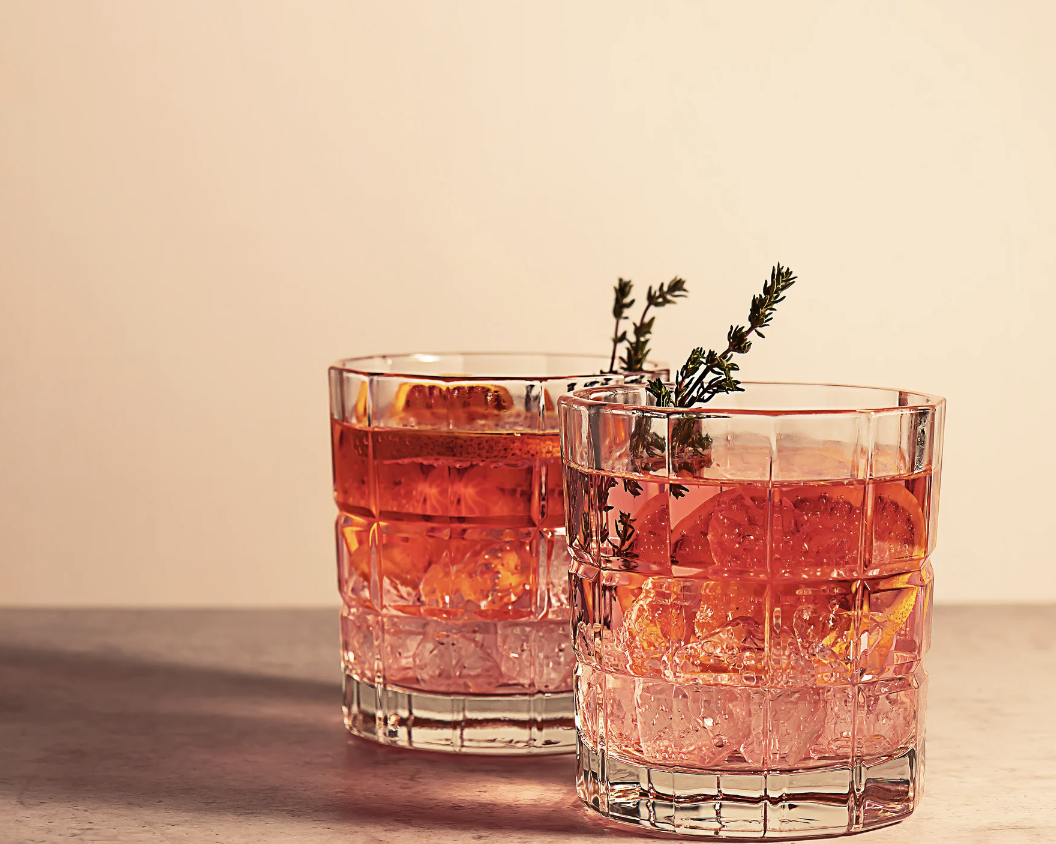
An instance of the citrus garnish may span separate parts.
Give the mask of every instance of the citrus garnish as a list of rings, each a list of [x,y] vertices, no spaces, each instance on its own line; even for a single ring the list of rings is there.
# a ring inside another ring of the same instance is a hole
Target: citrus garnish
[[[351,525],[347,525],[340,528],[347,551],[350,569],[357,576],[369,584],[371,577],[371,550],[369,538],[374,526],[368,529]]]
[[[417,590],[418,586],[429,567],[441,563],[447,556],[448,539],[441,537],[436,537],[423,533],[383,533],[381,538],[380,559],[380,567],[383,578],[404,589]]]
[[[416,461],[377,461],[376,466],[378,481],[378,501],[380,510],[413,515],[447,516],[449,508],[449,466]]]
[[[781,488],[775,497],[773,528],[773,569],[779,573],[821,576],[854,576],[858,567],[864,493],[863,487],[857,483],[821,486],[805,485]]]
[[[512,465],[494,464],[475,465],[468,468],[452,467],[450,481],[450,515],[454,517],[476,518],[485,517],[517,517],[528,518],[531,513],[532,498],[533,466],[526,462]]]
[[[507,388],[495,385],[481,384],[466,384],[450,386],[450,413],[453,422],[462,421],[476,421],[491,416],[508,412],[513,408],[513,400],[510,392]]]
[[[390,416],[396,417],[410,417],[420,422],[431,421],[435,423],[447,418],[447,386],[440,384],[400,383],[393,398]]]
[[[508,412],[515,406],[509,389],[498,385],[482,384],[436,384],[404,383],[399,385],[393,398],[390,415],[394,417],[402,417],[405,421],[445,428],[457,428]]]
[[[672,549],[672,556],[677,565],[704,568],[716,565],[727,569],[765,571],[766,557],[768,494],[766,487],[740,485],[717,493],[679,522],[673,533],[675,540]]]
[[[867,602],[862,620],[863,645],[867,650],[867,663],[870,673],[877,674],[881,673],[897,640],[904,632],[918,606],[923,592],[925,599],[922,611],[927,611],[927,591],[931,582],[931,567],[925,564],[924,570],[903,573],[871,583]],[[914,622],[914,626],[918,632],[926,621],[921,619]]]
[[[885,482],[876,484],[873,494],[872,525],[872,557],[869,566],[875,568],[891,562],[923,559],[926,553],[927,538],[924,514],[920,503],[902,482]]]
[[[869,636],[869,646],[868,663],[871,669],[878,671],[885,663],[897,636],[908,620],[915,606],[918,591],[916,587],[911,587],[899,591],[890,605],[883,611],[871,610],[865,623],[871,623],[874,627]],[[875,629],[878,625],[880,635],[875,638]]]

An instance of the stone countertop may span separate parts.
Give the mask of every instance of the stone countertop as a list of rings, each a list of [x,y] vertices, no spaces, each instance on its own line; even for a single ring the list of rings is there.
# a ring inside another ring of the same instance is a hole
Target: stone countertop
[[[0,842],[232,842],[418,842],[426,835],[442,842],[574,842],[659,837],[605,825],[579,804],[573,785],[574,759],[570,756],[529,759],[462,757],[381,747],[346,735],[339,710],[337,612],[324,610],[82,611],[0,609]],[[930,673],[925,797],[916,814],[901,825],[863,834],[869,842],[1056,842],[1056,606],[937,607],[933,648],[926,661]]]

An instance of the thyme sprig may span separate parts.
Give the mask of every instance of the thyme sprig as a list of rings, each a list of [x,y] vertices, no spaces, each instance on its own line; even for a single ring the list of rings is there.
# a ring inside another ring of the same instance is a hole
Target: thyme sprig
[[[655,316],[648,318],[650,309],[671,305],[688,294],[685,280],[677,276],[667,283],[662,283],[655,289],[650,285],[647,290],[646,304],[638,321],[632,323],[633,339],[629,338],[626,330],[621,330],[621,324],[636,301],[631,296],[633,285],[632,280],[619,278],[614,290],[613,314],[615,323],[608,373],[615,373],[616,356],[619,344],[626,343],[626,348],[620,359],[620,369],[625,372],[637,372],[644,369],[650,351],[649,342],[655,321]]]
[[[613,343],[608,372],[615,372],[616,356],[619,344],[627,341],[626,331],[620,332],[621,321],[635,301],[630,295],[633,287],[633,282],[628,279],[618,278],[617,284],[614,288],[615,297],[613,309],[613,315],[616,321],[612,343]]]
[[[764,282],[762,292],[753,297],[747,326],[731,325],[727,335],[728,347],[721,353],[699,347],[693,349],[685,363],[678,371],[674,392],[658,379],[650,382],[647,388],[659,407],[690,407],[708,402],[718,394],[744,391],[735,375],[739,368],[732,356],[746,354],[752,346],[751,335],[766,338],[761,329],[770,326],[777,305],[785,299],[784,294],[797,280],[790,269],[779,263],[773,267],[769,281]],[[694,447],[703,451],[711,443],[693,442]]]
[[[637,558],[637,554],[630,550],[637,532],[634,526],[634,520],[626,511],[619,511],[616,528],[618,542],[610,541],[614,554],[633,560]]]

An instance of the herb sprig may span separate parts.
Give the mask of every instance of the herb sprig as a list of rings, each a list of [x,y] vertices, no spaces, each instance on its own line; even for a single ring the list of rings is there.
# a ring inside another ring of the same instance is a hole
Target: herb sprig
[[[631,296],[634,283],[628,279],[619,278],[614,290],[613,314],[615,323],[608,373],[614,373],[619,343],[626,343],[626,348],[620,359],[620,369],[625,372],[637,372],[644,369],[650,351],[649,342],[656,317],[647,318],[650,310],[672,304],[689,294],[684,279],[676,277],[667,283],[662,283],[655,289],[650,285],[647,290],[646,304],[638,321],[632,323],[633,339],[629,338],[626,330],[621,331],[621,324],[636,301]]]
[[[753,296],[747,326],[732,325],[727,333],[728,346],[722,353],[698,347],[694,349],[678,372],[673,393],[659,378],[650,382],[647,389],[661,407],[690,407],[708,402],[718,394],[742,391],[741,383],[734,374],[740,369],[732,356],[748,353],[752,345],[752,334],[764,339],[762,329],[770,326],[777,305],[785,299],[784,295],[797,279],[790,269],[779,263],[773,267],[769,281],[765,282],[761,293]],[[704,443],[693,443],[693,448],[701,448]]]
[[[740,369],[733,356],[746,354],[751,348],[753,335],[762,338],[786,292],[797,281],[792,271],[778,263],[772,269],[770,278],[752,299],[747,326],[733,324],[727,334],[727,348],[721,353],[696,347],[678,371],[673,391],[659,379],[649,382],[647,389],[659,407],[690,407],[708,402],[721,393],[744,391],[735,374]],[[662,434],[653,431],[650,416],[644,413],[636,417],[629,444],[634,470],[646,472],[658,461],[670,460],[679,475],[712,466],[712,438],[691,414],[680,415],[671,429],[669,444]],[[673,303],[687,294],[684,280],[677,277],[666,285],[661,284],[656,291],[649,286],[646,305],[638,322],[633,324],[634,339],[628,339],[627,331],[621,331],[621,323],[634,303],[631,281],[620,278],[615,288],[613,345],[608,373],[614,373],[618,344],[627,343],[626,351],[619,361],[623,372],[640,372],[645,365],[649,350],[649,341],[655,318],[648,318],[650,309]],[[633,550],[637,534],[635,520],[627,511],[619,510],[614,536],[610,535],[608,514],[615,508],[609,501],[609,494],[617,485],[616,477],[605,477],[596,490],[604,523],[598,530],[598,540],[609,545],[614,555],[623,559],[625,567],[636,568],[638,554]],[[633,478],[623,478],[623,491],[636,499],[644,492],[641,483]],[[671,480],[668,491],[678,500],[688,493],[688,487]],[[589,536],[588,522],[582,530]]]

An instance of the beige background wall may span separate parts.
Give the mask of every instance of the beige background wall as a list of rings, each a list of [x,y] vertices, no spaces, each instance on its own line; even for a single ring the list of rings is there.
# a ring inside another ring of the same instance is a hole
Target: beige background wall
[[[693,344],[719,342],[776,259],[790,264],[803,279],[743,368],[745,377],[875,383],[934,391],[949,398],[937,595],[947,601],[1056,599],[1053,548],[1054,403],[1052,298],[1056,180],[1056,4],[1045,2],[766,3],[508,2],[196,2],[0,0],[0,604],[334,604],[325,366],[335,357],[360,353],[447,348],[605,351],[611,285],[620,274],[645,284],[684,274],[693,297],[658,320],[660,357],[677,362]]]

